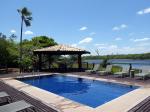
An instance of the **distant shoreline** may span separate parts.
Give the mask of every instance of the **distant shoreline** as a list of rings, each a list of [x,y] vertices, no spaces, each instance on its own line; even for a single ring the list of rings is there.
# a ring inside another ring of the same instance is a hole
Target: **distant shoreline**
[[[93,59],[91,60],[96,59],[128,59],[139,60],[143,60],[150,59],[150,53],[145,53],[141,54],[130,54],[124,55],[126,54],[122,55],[118,54],[120,55],[111,55],[97,56],[96,55],[94,56],[90,55],[92,56],[83,56],[84,61],[85,60],[88,60]]]

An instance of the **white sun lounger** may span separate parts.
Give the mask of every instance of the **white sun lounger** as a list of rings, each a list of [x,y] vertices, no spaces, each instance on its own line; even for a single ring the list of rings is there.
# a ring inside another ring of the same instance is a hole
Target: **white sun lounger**
[[[126,76],[129,76],[129,72],[130,66],[124,66],[123,65],[122,70],[123,71],[114,73],[114,76],[117,77],[122,77],[122,78]]]
[[[5,92],[1,91],[3,92],[0,92],[0,98],[4,97],[8,97],[9,95]]]
[[[2,106],[0,106],[0,112],[15,112],[23,110],[29,108],[33,107],[31,104],[27,103],[23,100],[15,102]]]
[[[92,73],[96,73],[97,70],[98,72],[100,65],[101,64],[95,64],[93,70],[87,70],[84,72]]]
[[[141,73],[135,74],[135,76],[140,77],[144,80],[146,77],[150,77],[150,67],[148,66],[143,66],[141,67],[142,71]]]
[[[0,92],[0,106],[8,103],[12,102],[12,101],[11,97],[5,92],[4,91]]]
[[[97,71],[97,73],[101,75],[105,75],[111,73],[112,67],[112,65],[107,65],[106,69],[103,71]]]

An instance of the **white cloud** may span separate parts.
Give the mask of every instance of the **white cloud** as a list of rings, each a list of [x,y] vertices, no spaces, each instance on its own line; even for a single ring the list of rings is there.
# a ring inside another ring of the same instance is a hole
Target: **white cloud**
[[[85,26],[82,27],[78,30],[82,31],[87,30],[87,27]]]
[[[116,31],[120,30],[120,28],[115,26],[115,28],[114,26],[112,30]]]
[[[74,47],[77,47],[77,44],[73,44],[70,46]]]
[[[33,35],[33,32],[31,31],[27,31],[23,33],[26,35]]]
[[[150,38],[140,38],[138,39],[131,39],[132,41],[137,42],[141,42],[150,40]]]
[[[96,34],[95,32],[92,32],[88,35],[92,36]]]
[[[94,46],[104,46],[108,44],[106,44],[94,44]]]
[[[141,47],[145,47],[150,46],[150,42],[141,42],[143,43],[138,43],[137,47],[138,46]]]
[[[111,45],[107,48],[112,49],[117,49],[119,47],[116,45]]]
[[[101,53],[104,54],[109,54],[116,53],[118,50],[119,49],[117,45],[113,44],[102,44],[96,47],[99,49],[100,49]]]
[[[118,37],[114,39],[117,41],[122,40],[122,38]]]
[[[99,49],[100,50],[100,54],[102,55],[117,54],[128,54],[143,53],[150,52],[150,49],[148,49],[150,46],[150,44],[146,43],[148,44],[140,45],[139,44],[132,46],[125,46],[121,47],[117,45],[113,44],[108,44],[104,46],[96,46],[95,50],[96,49]]]
[[[16,33],[16,30],[13,29],[9,32],[13,33]]]
[[[95,45],[98,49],[102,50],[100,49],[106,49],[107,48],[107,44],[101,43],[99,44],[94,44],[94,47]]]
[[[99,43],[93,45],[95,46],[94,49],[99,49],[100,53],[100,55],[104,55],[119,54],[134,54],[145,53],[150,52],[150,38],[144,38],[142,39],[132,39],[132,41],[134,40],[138,43],[136,43],[129,45],[128,44],[124,46],[121,45],[121,46],[115,44],[105,43]],[[96,55],[93,51],[92,53]]]
[[[150,13],[150,7],[148,8],[146,8],[137,12],[138,15],[141,15]]]
[[[137,14],[142,15],[143,13],[143,11],[138,11]]]
[[[128,26],[125,24],[123,24],[119,27],[122,28],[126,28]]]
[[[116,26],[112,28],[113,31],[117,31],[127,28],[127,25],[125,24],[121,24],[120,26]]]
[[[94,39],[90,37],[87,37],[82,40],[78,42],[80,43],[78,44],[89,43]]]

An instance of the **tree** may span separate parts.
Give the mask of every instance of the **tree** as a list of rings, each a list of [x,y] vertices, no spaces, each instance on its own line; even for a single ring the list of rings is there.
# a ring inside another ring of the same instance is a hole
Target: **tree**
[[[0,34],[0,66],[7,66],[7,59],[8,55],[7,46],[8,43],[6,39],[6,36],[1,33]]]
[[[33,46],[37,46],[35,47],[40,48],[52,46],[57,44],[54,40],[53,38],[50,38],[46,36],[39,36],[32,38],[32,40]]]
[[[6,72],[7,71],[7,67],[17,67],[18,63],[17,59],[18,57],[18,44],[14,42],[14,40],[16,37],[14,34],[9,37],[8,37],[5,35],[1,33],[0,34],[0,68],[6,68]]]
[[[33,53],[34,50],[45,47],[52,46],[58,44],[54,41],[55,40],[51,38],[46,36],[36,36],[38,37],[34,37],[30,40],[24,39],[22,42],[22,48],[23,46],[22,51],[23,52],[22,59],[22,67],[25,68],[23,69],[28,71],[31,67],[31,69],[33,68],[32,63],[33,65],[34,60],[37,60]],[[44,60],[47,62],[49,61],[47,60],[55,60],[53,59],[57,57],[56,56],[54,57],[48,57],[44,56],[43,59]]]
[[[20,41],[20,72],[21,74],[22,65],[21,67],[22,57],[22,38],[23,28],[23,24],[24,22],[27,27],[30,26],[31,26],[32,16],[31,18],[32,13],[25,7],[21,9],[19,9],[17,10],[21,17],[21,28]]]

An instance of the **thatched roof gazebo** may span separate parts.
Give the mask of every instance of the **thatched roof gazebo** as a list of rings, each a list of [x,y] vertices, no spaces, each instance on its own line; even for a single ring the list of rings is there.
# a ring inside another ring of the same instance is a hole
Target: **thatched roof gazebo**
[[[41,66],[42,60],[41,56],[44,55],[52,56],[53,55],[78,55],[78,70],[80,71],[82,68],[82,60],[81,55],[84,54],[89,54],[91,53],[87,51],[82,49],[73,47],[71,46],[59,44],[60,45],[56,45],[52,46],[39,49],[35,50],[34,49],[34,54],[38,56],[39,60],[39,70],[41,70]]]

